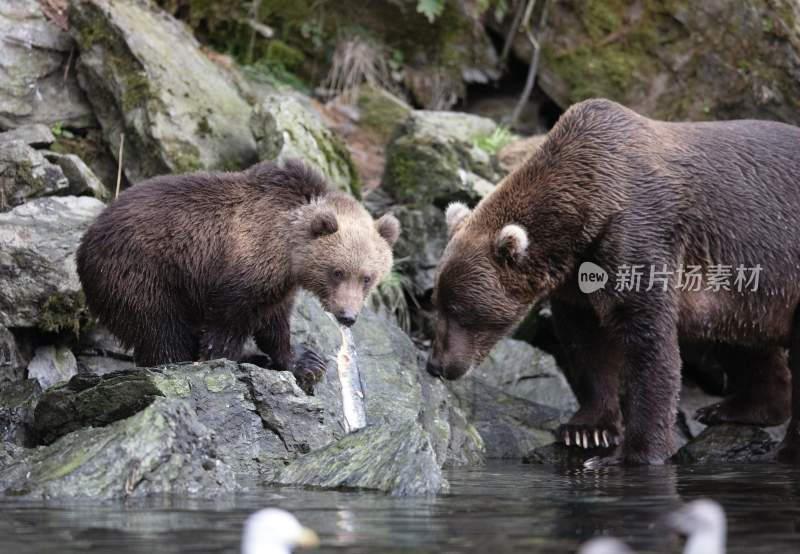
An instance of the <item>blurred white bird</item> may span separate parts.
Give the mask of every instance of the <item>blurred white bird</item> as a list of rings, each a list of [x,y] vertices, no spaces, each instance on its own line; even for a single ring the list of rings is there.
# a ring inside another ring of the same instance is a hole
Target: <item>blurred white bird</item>
[[[726,519],[724,511],[720,504],[714,501],[706,499],[701,499],[689,503],[668,516],[667,523],[672,529],[686,536],[687,540],[684,550],[684,554],[724,554],[726,549]]]
[[[635,554],[627,545],[616,539],[608,537],[598,537],[590,540],[582,545],[578,553],[579,554]]]
[[[260,510],[249,516],[245,523],[243,532],[241,554],[290,554],[295,547],[306,548],[312,548],[319,545],[319,538],[313,530],[302,526],[294,516],[286,511],[274,508],[269,508]]]
[[[726,544],[726,520],[724,510],[717,502],[706,499],[701,499],[689,503],[667,516],[666,523],[673,530],[688,537],[682,554],[725,554]],[[617,539],[606,537],[599,537],[591,540],[582,545],[578,554],[635,554],[629,547]]]

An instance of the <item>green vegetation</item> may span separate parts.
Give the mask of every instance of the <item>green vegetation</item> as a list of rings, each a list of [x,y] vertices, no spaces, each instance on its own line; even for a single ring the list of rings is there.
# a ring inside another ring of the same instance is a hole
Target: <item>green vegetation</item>
[[[372,308],[377,312],[384,312],[390,314],[396,319],[398,326],[406,332],[409,332],[411,325],[411,313],[407,298],[414,299],[413,286],[409,277],[393,269],[378,285],[374,290],[370,298]]]
[[[479,135],[473,138],[473,144],[477,147],[491,155],[495,154],[505,146],[514,141],[515,137],[513,133],[507,128],[499,125],[491,134],[485,135]]]
[[[46,299],[42,306],[39,318],[39,327],[42,331],[55,333],[68,332],[77,338],[82,328],[82,323],[87,322],[88,314],[83,293],[71,295],[55,292]]]

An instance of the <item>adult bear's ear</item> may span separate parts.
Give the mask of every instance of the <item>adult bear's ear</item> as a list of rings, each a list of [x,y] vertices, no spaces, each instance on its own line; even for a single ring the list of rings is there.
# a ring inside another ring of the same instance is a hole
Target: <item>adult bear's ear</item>
[[[514,263],[518,263],[525,257],[529,243],[527,232],[521,226],[514,224],[508,224],[499,231],[494,243],[495,255],[502,260]]]
[[[469,207],[462,202],[451,202],[448,206],[445,213],[446,221],[449,235],[452,236],[460,227],[461,223],[470,215],[471,211]]]
[[[317,238],[333,234],[338,230],[338,224],[335,212],[329,208],[325,207],[320,207],[311,214],[310,226],[309,226],[312,237]]]
[[[399,220],[394,215],[387,213],[380,217],[375,223],[376,230],[382,238],[386,240],[390,247],[393,247],[399,237],[401,231]]]

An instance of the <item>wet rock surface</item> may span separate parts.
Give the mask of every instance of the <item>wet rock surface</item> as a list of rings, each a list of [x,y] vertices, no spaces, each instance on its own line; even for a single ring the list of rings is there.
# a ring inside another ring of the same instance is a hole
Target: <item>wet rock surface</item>
[[[279,484],[311,486],[333,489],[357,489],[376,490],[399,496],[436,494],[446,488],[446,481],[443,477],[427,432],[414,422],[409,422],[402,425],[381,425],[366,427],[327,447],[300,458],[281,471],[277,479]]]
[[[244,167],[255,160],[255,145],[248,127],[250,108],[217,66],[201,53],[197,42],[185,26],[148,2],[112,2],[108,0],[79,0],[70,4],[70,33],[74,36],[80,50],[77,67],[79,80],[102,127],[105,140],[116,156],[121,134],[125,133],[124,172],[133,183],[158,174],[208,169],[227,169]]]
[[[132,416],[146,407],[158,396],[163,396],[162,392],[156,387],[145,372],[134,370],[113,373],[105,376],[89,375],[81,375],[73,377],[66,383],[46,391],[37,403],[34,415],[34,427],[40,444],[50,444],[62,436],[85,427],[102,427],[119,420]]]
[[[0,487],[6,494],[43,498],[85,498],[102,499],[147,496],[154,493],[209,497],[235,491],[237,487],[233,470],[219,457],[212,432],[199,421],[196,414],[185,401],[174,399],[158,399],[142,412],[103,428],[87,428],[70,433],[49,446],[32,449],[14,456],[10,464],[0,469]]]
[[[761,462],[774,460],[778,443],[768,432],[759,427],[740,425],[720,425],[708,427],[676,453],[672,460],[677,463],[696,463],[694,464],[729,462]]]

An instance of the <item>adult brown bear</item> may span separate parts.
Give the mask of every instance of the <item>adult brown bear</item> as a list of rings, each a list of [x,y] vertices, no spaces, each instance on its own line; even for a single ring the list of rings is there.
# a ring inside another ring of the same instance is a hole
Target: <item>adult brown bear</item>
[[[104,211],[86,233],[77,252],[77,268],[91,311],[127,346],[133,348],[137,365],[149,366],[172,362],[224,357],[238,359],[246,339],[254,334],[257,345],[270,357],[276,369],[292,370],[307,393],[326,368],[314,352],[290,346],[289,318],[296,290],[301,287],[313,292],[343,325],[353,325],[367,295],[392,266],[392,247],[400,232],[398,220],[388,213],[375,222],[358,201],[329,187],[322,177],[299,161],[287,161],[283,166],[264,161],[241,173],[196,173],[155,177],[126,190]]]
[[[779,363],[766,364],[773,369],[753,379],[749,398],[733,398],[706,413],[708,420],[781,420],[792,403],[792,420],[780,452],[782,459],[800,461],[800,129],[780,123],[761,121],[672,123],[650,120],[608,100],[590,100],[575,105],[564,114],[535,154],[471,211],[464,205],[454,204],[446,211],[451,238],[440,264],[433,301],[439,313],[435,343],[427,366],[430,373],[455,380],[481,361],[494,344],[524,315],[530,304],[549,294],[559,335],[584,381],[581,408],[561,435],[565,442],[606,446],[622,436],[622,444],[611,459],[631,463],[661,463],[673,452],[672,439],[680,381],[679,340],[717,342],[739,350],[755,360],[774,360],[788,347],[794,394]],[[596,282],[582,292],[578,268],[587,262]],[[621,369],[627,385],[624,411],[619,408],[617,380]],[[641,281],[636,287],[630,275],[638,269]],[[684,286],[692,275],[700,286]],[[602,287],[603,271],[611,276]]]

